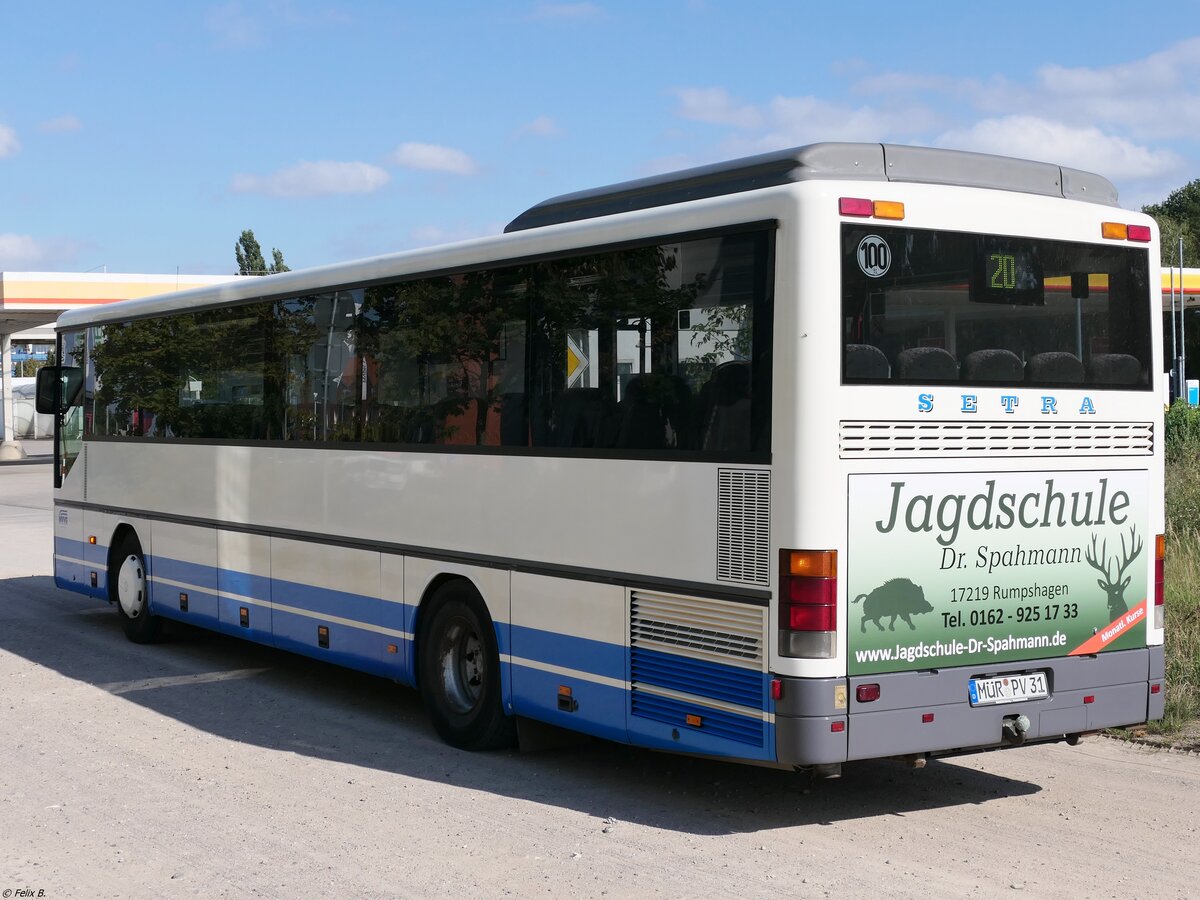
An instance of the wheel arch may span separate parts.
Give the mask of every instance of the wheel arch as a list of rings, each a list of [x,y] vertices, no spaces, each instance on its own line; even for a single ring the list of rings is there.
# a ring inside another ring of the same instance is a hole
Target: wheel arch
[[[454,568],[439,568],[431,574],[421,591],[421,598],[414,611],[412,624],[413,648],[408,664],[414,687],[420,689],[421,632],[427,622],[438,592],[450,584],[461,581],[472,589],[492,626],[500,656],[500,694],[506,710],[512,710],[512,677],[508,659],[510,614],[509,609],[509,572],[495,569],[476,571],[465,566],[454,566]]]
[[[436,596],[445,586],[458,582],[468,585],[479,599],[494,629],[495,622],[483,593],[476,581],[464,572],[442,571],[435,575],[426,585],[422,593],[421,598],[415,610],[411,630],[413,636],[412,655],[410,666],[414,686],[420,688],[420,654],[422,650],[423,630],[436,601]]]

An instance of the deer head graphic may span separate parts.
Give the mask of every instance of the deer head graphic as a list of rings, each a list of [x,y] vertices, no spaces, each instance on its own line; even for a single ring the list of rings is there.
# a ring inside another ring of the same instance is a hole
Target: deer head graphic
[[[1096,551],[1097,536],[1093,532],[1091,547],[1084,555],[1088,564],[1102,573],[1105,578],[1097,580],[1098,585],[1106,592],[1110,621],[1129,611],[1123,595],[1131,580],[1129,576],[1121,577],[1143,548],[1143,543],[1138,539],[1135,525],[1131,529],[1129,549],[1127,549],[1124,537],[1121,538],[1121,556],[1112,558],[1117,567],[1115,574],[1110,577],[1106,540],[1102,543],[1098,557]]]

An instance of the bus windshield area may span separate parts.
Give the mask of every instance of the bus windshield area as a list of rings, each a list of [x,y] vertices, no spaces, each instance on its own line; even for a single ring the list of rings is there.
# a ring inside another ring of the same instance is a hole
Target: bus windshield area
[[[1035,238],[890,227],[856,223],[842,225],[843,384],[955,384],[1150,390],[1151,310],[1148,249]]]

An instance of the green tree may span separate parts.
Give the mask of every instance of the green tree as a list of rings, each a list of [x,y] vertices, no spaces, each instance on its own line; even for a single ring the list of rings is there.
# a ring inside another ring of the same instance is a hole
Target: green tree
[[[1183,265],[1200,266],[1200,179],[1196,179],[1171,193],[1163,203],[1144,206],[1141,211],[1154,217],[1160,228],[1161,236],[1161,265],[1166,266],[1179,266],[1178,252],[1179,238],[1184,239]]]
[[[235,246],[235,255],[240,275],[266,275],[290,271],[289,267],[285,264],[282,251],[272,247],[272,264],[268,266],[263,256],[261,247],[252,230],[248,229],[242,232]]]

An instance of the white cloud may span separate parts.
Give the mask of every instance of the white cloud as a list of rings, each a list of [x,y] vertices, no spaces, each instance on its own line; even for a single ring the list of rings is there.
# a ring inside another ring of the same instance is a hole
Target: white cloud
[[[45,133],[58,134],[71,133],[80,131],[84,127],[81,121],[77,116],[71,115],[65,115],[41,123],[37,125],[38,130]]]
[[[443,172],[461,175],[472,175],[477,173],[478,168],[474,160],[461,150],[443,146],[423,143],[409,142],[400,145],[390,157],[390,161],[396,165],[407,168]]]
[[[63,239],[40,240],[28,235],[12,233],[0,233],[0,271],[41,270],[56,270],[72,260],[80,250],[81,244]]]
[[[542,137],[553,137],[562,135],[562,130],[557,124],[553,118],[544,115],[536,118],[521,128],[521,133]]]
[[[362,162],[319,161],[315,162],[301,162],[266,176],[242,174],[234,176],[231,189],[239,193],[254,193],[286,198],[321,196],[337,194],[357,194],[370,193],[382,187],[390,181],[390,176],[383,168]]]
[[[0,158],[6,158],[16,155],[20,149],[20,144],[17,138],[16,133],[11,127],[0,124]]]
[[[1014,115],[981,120],[969,128],[945,132],[935,142],[942,146],[1044,161],[1099,173],[1111,179],[1145,179],[1158,177],[1183,169],[1183,160],[1173,152],[1148,148],[1121,137],[1108,134],[1093,126],[1079,127],[1030,115]]]
[[[724,152],[751,153],[820,141],[875,141],[915,135],[924,129],[936,127],[939,120],[930,110],[920,106],[895,104],[882,108],[866,105],[854,106],[832,102],[812,96],[780,96],[758,105],[737,101],[722,88],[684,88],[674,91],[680,102],[677,114],[685,119],[730,127],[736,131],[724,144]]]
[[[752,105],[736,102],[723,88],[680,88],[673,92],[681,103],[676,113],[685,119],[711,124],[725,125],[742,129],[752,129],[763,125],[764,113]]]
[[[1011,76],[954,79],[915,72],[890,72],[858,75],[851,88],[858,94],[918,97],[942,107],[949,100],[992,119],[1019,114],[1033,116],[1078,127],[1097,126],[1111,133],[1135,134],[1138,140],[1184,137],[1191,138],[1200,128],[1200,38],[1190,38],[1140,59],[1101,67],[1066,67],[1056,64],[1043,65],[1023,81]]]

